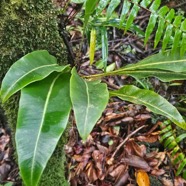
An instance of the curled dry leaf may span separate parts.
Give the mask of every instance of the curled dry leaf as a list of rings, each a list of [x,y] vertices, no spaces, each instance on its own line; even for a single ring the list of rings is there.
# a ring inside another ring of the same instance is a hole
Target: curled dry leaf
[[[121,162],[123,162],[131,166],[142,169],[145,171],[147,171],[147,172],[151,170],[151,168],[146,161],[142,158],[134,155],[130,155],[129,157],[123,158],[122,158]]]

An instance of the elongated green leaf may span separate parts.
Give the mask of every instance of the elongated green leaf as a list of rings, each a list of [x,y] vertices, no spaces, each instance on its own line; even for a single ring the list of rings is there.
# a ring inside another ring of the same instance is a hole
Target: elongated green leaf
[[[98,4],[98,7],[96,8],[96,12],[98,15],[105,9],[108,4],[110,0],[100,0]]]
[[[119,72],[125,70],[131,70],[144,69],[142,70],[149,69],[149,70],[156,69],[169,71],[176,72],[186,72],[186,55],[182,56],[180,56],[179,52],[177,52],[173,55],[170,55],[170,51],[166,53],[165,54],[159,53],[146,58],[143,60],[138,62],[138,63],[130,65],[128,65],[125,67],[118,70],[116,71]]]
[[[104,26],[101,30],[102,45],[102,58],[104,66],[104,70],[106,70],[108,55],[108,43],[107,30]]]
[[[92,0],[94,1],[90,0],[86,0],[85,3],[85,9],[84,24],[84,28],[86,28],[87,24],[91,14],[93,14],[93,13],[95,10],[96,6],[99,1],[100,0]]]
[[[152,1],[153,0],[142,0],[142,2],[140,4],[142,7],[147,8],[148,6]]]
[[[53,73],[48,77],[43,80],[33,83],[22,89],[21,94],[16,132],[16,143],[18,156],[18,160],[21,176],[23,180],[27,186],[37,186],[40,179],[42,173],[48,161],[54,150],[59,139],[67,125],[69,115],[71,107],[70,95],[69,90],[69,86],[70,74],[66,74]]]
[[[53,72],[55,71],[60,72],[64,71],[69,69],[69,66],[59,66],[55,57],[51,55],[46,51],[45,50],[41,50],[39,51],[35,51],[26,55],[13,64],[7,73],[2,82],[1,91],[1,98],[4,103],[8,98],[21,89],[27,85],[33,82],[38,81],[43,79]]]
[[[162,36],[164,30],[165,24],[164,16],[166,15],[169,10],[170,9],[166,6],[164,6],[159,10],[158,15],[159,13],[158,29],[157,29],[154,43],[154,47],[155,49],[158,44]]]
[[[94,61],[95,52],[96,44],[96,31],[94,28],[91,30],[90,39],[90,46],[89,53],[90,65],[92,65]]]
[[[163,115],[164,116],[168,118],[180,127],[184,129],[186,129],[186,124],[184,120],[175,107],[172,105],[165,99],[159,95],[152,91],[148,90],[140,89],[132,85],[126,85],[119,90],[110,92],[110,96],[116,96],[123,100],[129,101],[136,104],[140,104],[145,105],[148,109],[157,114]]]
[[[186,138],[186,133],[184,133],[182,134],[177,137],[176,138],[176,142],[178,143],[182,141],[182,140]]]
[[[85,0],[71,0],[72,3],[80,4],[85,2]]]
[[[186,80],[186,73],[174,72],[169,71],[155,70],[151,70],[147,69],[145,70],[138,70],[128,71],[124,71],[120,73],[117,73],[117,75],[121,75],[125,74],[133,76],[135,78],[142,79],[140,78],[152,77],[156,77],[162,81],[165,82],[169,82],[175,80]]]
[[[147,28],[145,32],[145,37],[144,44],[146,45],[147,42],[155,26],[158,15],[154,13],[152,13],[149,20]]]
[[[116,8],[119,4],[120,2],[120,0],[111,0],[111,1],[107,9],[107,11],[106,15],[107,19],[109,19]]]
[[[182,33],[182,40],[181,44],[180,55],[183,56],[184,56],[184,55],[186,51],[186,33]]]
[[[121,28],[124,22],[125,22],[125,18],[126,18],[128,12],[129,12],[131,5],[131,4],[128,0],[124,0],[124,1],[121,14],[120,19],[121,20],[120,22],[120,26]]]
[[[76,121],[76,123],[79,133],[83,140],[86,140],[89,134],[92,130],[97,121],[101,115],[106,106],[107,105],[109,96],[106,84],[100,83],[97,81],[92,82],[88,82],[84,80],[80,77],[79,76],[74,68],[72,71],[72,76],[70,82],[70,94],[73,107]]]
[[[172,54],[176,53],[176,51],[178,48],[180,43],[181,35],[182,34],[180,30],[181,29],[176,29],[173,41],[173,45],[171,51]]]
[[[150,7],[150,9],[152,12],[152,13],[149,20],[147,28],[145,32],[145,38],[144,43],[146,44],[155,26],[157,18],[158,18],[158,16],[156,12],[158,9],[160,5],[161,1],[162,0],[155,0]]]
[[[135,4],[132,8],[132,9],[129,16],[127,20],[125,31],[126,32],[131,26],[133,22],[136,17],[138,12],[140,9],[140,7],[136,5]],[[140,0],[136,0],[138,1]]]
[[[158,9],[161,3],[161,0],[155,0],[150,7],[150,9],[152,12],[156,12]]]
[[[171,9],[167,16],[166,17],[167,22],[168,20],[168,25],[165,31],[165,33],[163,39],[163,43],[162,50],[164,51],[166,49],[167,45],[170,40],[172,34],[173,26],[171,23],[174,17],[175,13],[174,9]]]

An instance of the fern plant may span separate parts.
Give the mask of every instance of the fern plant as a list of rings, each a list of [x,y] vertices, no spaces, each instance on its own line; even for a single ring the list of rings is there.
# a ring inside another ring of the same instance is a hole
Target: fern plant
[[[184,140],[186,137],[186,133],[183,133],[179,135],[177,134],[177,130],[175,129],[173,129],[172,124],[169,120],[162,122],[160,125],[161,129],[160,136],[161,136],[160,140],[164,145],[167,150],[170,151],[171,157],[171,159],[173,163],[177,168],[176,176],[177,175],[181,175],[179,174],[183,173],[183,178],[186,179],[186,169],[184,169],[186,166],[186,157],[180,145],[180,142]]]
[[[166,49],[171,49],[171,53],[174,54],[178,48],[181,56],[185,53],[186,49],[186,20],[184,16],[180,15],[176,15],[174,9],[170,9],[166,6],[161,6],[161,0],[123,0],[125,1],[117,0],[94,0],[96,1],[89,0],[85,0],[84,3],[85,10],[84,21],[84,26],[85,32],[91,31],[90,48],[90,52],[89,50],[91,64],[93,64],[95,48],[96,30],[100,30],[102,41],[102,59],[104,63],[104,67],[106,67],[108,52],[107,27],[114,27],[122,29],[126,32],[129,30],[138,34],[139,35],[144,37],[144,44],[147,44],[152,33],[155,32],[155,36],[153,40],[155,49],[161,41],[162,45],[162,49],[163,53]],[[144,31],[137,25],[135,25],[134,21],[140,10],[141,9],[145,9],[150,15],[149,21],[147,26]],[[122,11],[118,14],[114,14],[114,18],[112,15],[117,8],[122,2]],[[79,2],[82,3],[82,1]]]

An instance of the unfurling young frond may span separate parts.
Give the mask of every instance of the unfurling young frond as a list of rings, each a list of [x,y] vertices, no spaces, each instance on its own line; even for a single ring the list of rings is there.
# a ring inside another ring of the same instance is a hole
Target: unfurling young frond
[[[182,56],[186,51],[186,18],[181,15],[176,15],[175,11],[174,9],[170,9],[166,6],[161,6],[161,0],[123,0],[125,1],[119,0],[98,0],[96,5],[96,7],[94,3],[94,11],[91,10],[90,14],[86,11],[86,7],[90,9],[91,5],[91,1],[86,1],[86,5],[85,10],[89,16],[89,22],[85,14],[85,17],[88,23],[91,27],[98,27],[96,26],[106,27],[110,26],[115,27],[122,29],[126,32],[127,30],[134,31],[144,36],[144,43],[147,43],[152,33],[156,34],[155,35],[154,40],[154,47],[155,49],[160,42],[162,43],[162,51],[165,51],[167,49],[171,49],[172,53],[175,53],[178,47]],[[134,23],[135,19],[138,14],[140,9],[144,9],[149,12],[150,16],[149,21],[146,28],[144,32],[140,30],[140,27]],[[113,14],[120,3],[120,6],[123,2],[121,13],[113,18]]]

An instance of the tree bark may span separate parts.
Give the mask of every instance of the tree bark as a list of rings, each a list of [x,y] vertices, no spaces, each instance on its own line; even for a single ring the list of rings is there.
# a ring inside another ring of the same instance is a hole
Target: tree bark
[[[1,0],[0,3],[0,71],[0,77],[1,81],[9,68],[14,62],[24,55],[35,50],[44,49],[49,51],[52,55],[56,56],[60,64],[66,64],[67,62],[66,48],[65,47],[62,39],[59,34],[57,20],[57,15],[52,3],[50,0]],[[69,185],[65,178],[65,171],[64,167],[65,157],[63,153],[63,145],[66,139],[65,137],[61,139],[43,174],[40,184],[42,186],[62,186]],[[6,104],[2,105],[5,111],[8,121],[10,127],[12,131],[12,138],[13,140],[16,128],[17,113],[18,109],[19,94],[16,95],[10,98]],[[14,150],[16,148],[14,140],[13,141]],[[16,160],[16,154],[15,157]]]

